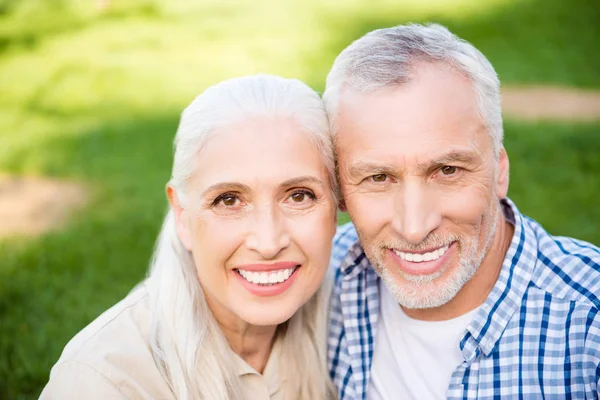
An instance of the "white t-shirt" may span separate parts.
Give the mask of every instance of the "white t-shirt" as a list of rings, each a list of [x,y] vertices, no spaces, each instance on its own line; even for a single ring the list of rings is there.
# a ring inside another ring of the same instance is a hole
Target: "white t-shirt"
[[[427,399],[446,399],[446,393],[452,373],[463,360],[460,344],[466,328],[476,313],[476,309],[454,319],[443,321],[421,321],[408,317],[385,286],[380,284],[380,311],[370,381],[368,388],[368,399],[373,400],[408,399],[420,400]]]

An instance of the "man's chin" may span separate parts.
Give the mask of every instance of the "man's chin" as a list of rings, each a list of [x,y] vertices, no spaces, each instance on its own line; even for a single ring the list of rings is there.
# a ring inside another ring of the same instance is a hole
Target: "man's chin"
[[[449,302],[455,297],[459,290],[450,290],[446,287],[433,284],[419,285],[407,285],[390,287],[387,283],[386,286],[398,303],[402,306],[409,309],[428,309],[441,307]]]
[[[432,274],[426,275],[410,275],[399,272],[393,276],[386,270],[382,270],[379,274],[387,288],[399,304],[406,308],[413,309],[426,309],[437,308],[443,306],[452,300],[460,291],[472,276],[472,272],[464,268],[455,269],[450,265]]]

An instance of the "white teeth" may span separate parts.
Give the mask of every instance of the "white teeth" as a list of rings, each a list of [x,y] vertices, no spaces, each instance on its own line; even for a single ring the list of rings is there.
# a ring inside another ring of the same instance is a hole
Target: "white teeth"
[[[421,254],[417,253],[411,253],[394,250],[395,254],[397,254],[401,259],[413,262],[420,262],[437,260],[439,258],[444,255],[449,248],[450,244],[431,252]]]
[[[248,281],[252,283],[265,285],[281,283],[287,280],[291,276],[296,267],[288,269],[268,272],[254,272],[238,269],[239,274]]]

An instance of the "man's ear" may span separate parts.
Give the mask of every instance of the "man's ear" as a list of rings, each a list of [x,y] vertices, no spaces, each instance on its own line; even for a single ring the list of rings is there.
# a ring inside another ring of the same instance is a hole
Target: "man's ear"
[[[509,184],[509,161],[508,156],[504,147],[502,146],[499,152],[498,165],[498,170],[496,182],[496,190],[498,198],[501,199],[505,198],[507,195]]]
[[[189,214],[182,206],[177,193],[176,189],[169,185],[167,187],[167,195],[171,209],[174,215],[175,219],[176,232],[179,239],[188,251],[192,251],[192,236],[189,225]]]

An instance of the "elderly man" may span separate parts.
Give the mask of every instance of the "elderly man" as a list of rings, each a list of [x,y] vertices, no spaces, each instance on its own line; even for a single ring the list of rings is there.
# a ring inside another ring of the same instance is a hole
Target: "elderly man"
[[[338,56],[328,77],[324,96],[333,128],[342,194],[341,207],[348,211],[353,223],[338,228],[331,264],[337,270],[330,315],[329,367],[341,399],[398,399],[597,398],[600,369],[600,249],[586,242],[549,235],[539,224],[521,214],[508,198],[509,160],[504,148],[498,77],[489,62],[478,50],[439,25],[409,25],[373,31],[350,45]]]

